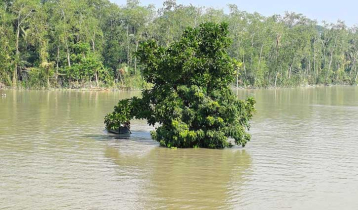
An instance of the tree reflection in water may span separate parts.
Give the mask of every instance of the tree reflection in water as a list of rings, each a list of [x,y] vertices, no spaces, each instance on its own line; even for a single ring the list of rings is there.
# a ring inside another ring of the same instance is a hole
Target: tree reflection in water
[[[143,142],[129,140],[118,140],[112,143],[105,149],[105,156],[113,161],[117,166],[117,180],[123,184],[117,190],[124,195],[121,201],[124,206],[134,206],[146,209],[155,209],[162,208],[169,209],[186,208],[190,209],[197,208],[232,208],[235,203],[240,202],[240,190],[249,172],[252,160],[249,154],[243,149],[236,147],[230,149],[220,150],[198,149],[179,149],[175,150],[157,147],[156,145],[148,141]],[[131,204],[124,202],[134,202]]]

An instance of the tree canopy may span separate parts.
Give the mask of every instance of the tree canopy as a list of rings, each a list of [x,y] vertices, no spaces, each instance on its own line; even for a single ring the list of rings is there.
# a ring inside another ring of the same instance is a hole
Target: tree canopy
[[[157,41],[152,40],[142,43],[139,47],[137,54],[140,62],[143,66],[143,76],[147,83],[153,83],[153,88],[142,90],[142,98],[136,98],[121,100],[115,108],[114,112],[106,116],[105,121],[107,129],[117,128],[123,123],[134,117],[147,120],[150,125],[158,125],[155,131],[151,133],[153,139],[159,142],[161,146],[169,147],[190,148],[194,147],[215,148],[225,148],[233,145],[228,141],[229,137],[233,138],[236,144],[244,146],[250,140],[250,136],[247,132],[250,126],[249,121],[252,117],[255,101],[251,97],[245,101],[239,100],[230,88],[236,74],[235,61],[227,54],[227,48],[231,45],[231,40],[228,36],[228,24],[203,23],[199,27],[186,29],[180,39],[166,47],[160,46]]]
[[[358,74],[357,64],[358,56],[358,27],[347,27],[341,20],[334,23],[318,22],[296,13],[287,13],[283,15],[264,16],[239,10],[236,5],[228,5],[228,12],[218,9],[177,4],[175,0],[166,0],[161,8],[156,8],[152,5],[143,5],[137,0],[129,0],[123,5],[117,5],[106,0],[2,0],[0,6],[0,82],[8,86],[39,87],[67,87],[72,88],[90,86],[144,87],[145,83],[142,79],[142,66],[135,55],[138,50],[140,42],[155,39],[159,46],[167,47],[173,42],[179,40],[186,27],[196,27],[205,22],[228,22],[228,36],[233,40],[227,51],[229,56],[241,63],[241,73],[235,82],[238,86],[264,87],[275,86],[292,86],[312,84],[357,84]]]

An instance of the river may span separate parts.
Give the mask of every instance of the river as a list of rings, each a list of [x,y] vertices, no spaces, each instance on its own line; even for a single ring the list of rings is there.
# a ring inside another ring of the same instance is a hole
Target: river
[[[111,112],[118,100],[140,94],[135,92],[26,91],[0,90],[0,94],[7,94],[0,98],[0,209],[175,209],[325,209],[358,209],[358,87],[318,87],[316,88],[304,88],[269,90],[238,90],[238,97],[254,96],[257,101],[257,112],[251,124],[252,139],[245,148],[237,147],[221,150],[197,149],[168,149],[159,147],[157,142],[151,140],[149,133],[153,128],[138,120],[132,122],[132,136],[128,139],[118,139],[104,131],[103,119],[106,113]]]

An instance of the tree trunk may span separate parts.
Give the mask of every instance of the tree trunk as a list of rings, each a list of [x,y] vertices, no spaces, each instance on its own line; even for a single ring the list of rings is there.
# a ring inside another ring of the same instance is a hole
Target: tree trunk
[[[252,50],[250,58],[250,65],[252,69],[253,63],[253,56],[254,58],[253,54],[253,50]],[[254,38],[255,34],[253,34],[251,40],[251,47],[254,48]]]
[[[47,67],[46,69],[47,73],[46,71],[47,75],[47,87],[50,88],[49,74],[50,68],[51,67]]]
[[[134,59],[134,72],[136,76],[137,62],[137,56],[135,56]],[[138,42],[137,40],[136,42],[136,49],[135,49],[137,53],[139,43]]]
[[[330,53],[330,59],[329,63],[328,72],[326,74],[326,83],[328,79],[328,76],[331,70],[331,66],[333,61],[333,57],[334,49],[336,48],[337,38],[336,36],[334,47],[333,45],[333,48]]]
[[[264,44],[262,44],[260,52],[259,61],[258,66],[258,70],[261,70],[261,65],[262,53]]]
[[[330,54],[331,54],[330,57],[329,65],[328,70],[326,73],[326,80],[325,78],[327,84],[328,79],[328,76],[331,70],[331,66],[333,61],[333,49]]]
[[[65,30],[65,39],[66,51],[67,55],[68,67],[71,67],[70,54],[68,43],[67,36],[68,38],[67,33]],[[61,11],[62,13],[64,23],[66,23],[66,18],[64,10]]]
[[[238,85],[239,81],[238,83],[239,79],[238,81],[239,75],[239,71],[237,68],[236,77],[236,88],[238,89],[239,86]]]
[[[314,39],[313,52],[313,68],[315,69],[313,69],[315,77],[315,82],[317,78],[316,65],[315,52],[315,48],[316,38]]]
[[[16,58],[13,74],[13,78],[12,85],[15,87],[17,83],[18,71],[18,62],[20,58],[19,57],[20,52],[19,51],[19,45],[20,29],[20,23],[18,22],[17,26],[16,39]],[[19,19],[17,20],[19,21]]]
[[[95,43],[94,38],[92,40],[91,38],[92,45],[92,49],[94,53],[95,51]],[[95,37],[95,35],[93,36]]]
[[[247,78],[246,74],[246,70],[245,59],[245,54],[243,54],[243,62],[244,70],[245,80]]]
[[[321,43],[322,41],[323,51],[323,59],[324,67],[326,67],[326,50],[325,41],[322,40]]]
[[[307,77],[308,75],[311,71],[311,64],[310,55],[308,59],[309,63],[308,68],[305,76]]]
[[[95,53],[95,39],[94,41],[95,37],[95,34],[93,34],[94,38],[92,40],[91,38],[92,46],[93,53]],[[98,69],[95,73],[96,87],[100,86],[99,85],[98,76]]]
[[[69,47],[68,46],[68,42],[66,38],[66,49],[67,55],[68,67],[71,67],[70,54]]]
[[[333,61],[333,49],[330,54],[331,54],[330,57],[329,66],[328,70],[330,71],[331,70],[331,66]]]
[[[356,66],[356,56],[354,56],[354,60],[353,64],[355,73],[356,73],[355,78],[353,82],[353,84],[356,84],[357,79],[358,75],[357,69]]]
[[[98,79],[98,72],[96,71],[95,75],[96,83],[97,88],[99,86]]]
[[[130,51],[129,53],[130,48],[129,33],[129,25],[127,25],[127,63],[129,68],[130,62]]]
[[[56,73],[55,78],[57,84],[58,81],[59,67],[59,58],[60,60],[59,55],[60,53],[59,46],[57,46],[57,50],[56,65]]]
[[[121,74],[120,72],[119,76],[121,83],[122,87],[124,84],[124,82]]]

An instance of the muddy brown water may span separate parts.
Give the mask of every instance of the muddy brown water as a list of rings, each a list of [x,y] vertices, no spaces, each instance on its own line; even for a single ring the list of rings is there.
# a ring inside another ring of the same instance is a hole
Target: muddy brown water
[[[197,149],[180,149],[174,150],[159,147],[157,142],[151,140],[149,133],[153,128],[146,125],[145,121],[132,121],[132,136],[127,139],[119,139],[112,135],[108,135],[104,130],[103,119],[106,113],[111,111],[117,100],[140,94],[136,92],[25,91],[0,90],[6,97],[0,97],[0,209],[258,209],[358,209],[358,87],[320,87],[271,90],[238,90],[238,97],[254,96],[257,101],[257,113],[252,122],[252,140],[245,148],[237,147],[221,150]]]

